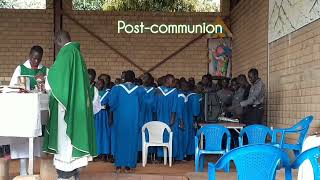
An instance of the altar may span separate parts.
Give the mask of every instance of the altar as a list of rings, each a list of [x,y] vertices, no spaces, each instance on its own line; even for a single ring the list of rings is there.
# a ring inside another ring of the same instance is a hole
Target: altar
[[[49,111],[49,97],[47,94],[35,93],[0,93],[0,145],[10,144],[13,138],[29,138],[29,166],[28,171],[29,175],[33,175],[33,144],[34,138],[42,135],[42,123],[43,125],[48,118],[41,116],[41,111]]]

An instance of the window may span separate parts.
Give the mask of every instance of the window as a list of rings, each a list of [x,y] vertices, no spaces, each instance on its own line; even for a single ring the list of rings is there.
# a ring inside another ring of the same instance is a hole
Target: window
[[[46,0],[0,0],[0,8],[11,9],[46,9]]]
[[[92,10],[115,11],[152,11],[173,12],[220,12],[220,0],[73,0],[73,10]]]

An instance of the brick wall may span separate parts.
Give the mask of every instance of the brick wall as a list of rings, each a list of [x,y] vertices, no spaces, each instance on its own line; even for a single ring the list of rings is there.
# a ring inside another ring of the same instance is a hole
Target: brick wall
[[[296,123],[302,118],[311,114],[315,116],[315,119],[311,127],[311,133],[320,130],[319,126],[320,110],[320,58],[320,19],[270,44],[270,90],[269,94],[270,102],[270,118],[269,116],[270,125],[278,127],[286,127],[291,126]]]
[[[233,34],[233,62],[232,64],[233,76],[236,76],[240,74],[247,74],[248,70],[253,67],[257,68],[261,77],[263,81],[267,84],[267,56],[268,54],[267,49],[268,27],[267,23],[268,21],[268,0],[241,0],[238,4],[231,12],[231,30]]]
[[[210,13],[189,13],[177,14],[171,13],[135,12],[107,13],[109,12],[93,12],[73,11],[71,15],[73,17],[86,27],[113,46],[143,68],[147,70],[178,49],[194,38],[199,34],[153,34],[149,33],[139,34],[128,34],[122,33],[118,34],[117,29],[117,20],[123,20],[131,24],[140,24],[141,20],[145,25],[160,24],[198,24],[204,22],[212,22],[214,19],[214,14]],[[135,68],[121,57],[107,47],[66,17],[64,17],[64,29],[70,31],[73,39],[80,42],[84,56],[87,62],[88,67],[96,69],[98,73],[107,73],[111,75],[113,79],[120,76],[121,72],[128,69],[134,70],[139,76],[142,72]],[[207,38],[203,37],[152,72],[155,77],[171,73],[177,76],[183,76],[187,77],[194,76],[198,79],[207,72]]]
[[[233,77],[243,74],[247,75],[248,70],[252,68],[257,68],[259,72],[259,75],[265,84],[267,90],[268,82],[268,46],[267,42],[268,38],[268,0],[241,0],[237,5],[231,12],[231,30],[233,34],[233,42],[232,47],[233,51],[232,60],[232,71]],[[265,117],[265,121],[268,122],[267,114],[267,93],[266,91],[265,106],[265,111],[264,115]]]
[[[9,82],[14,70],[18,64],[24,63],[26,59],[28,59],[30,48],[34,45],[39,45],[43,47],[44,51],[43,63],[46,65],[50,65],[53,60],[53,40],[53,26],[52,22],[53,16],[52,10],[13,10],[1,9],[0,14],[0,81]]]
[[[194,38],[199,34],[153,34],[149,33],[141,34],[117,34],[117,20],[124,20],[133,23],[143,21],[146,25],[167,23],[174,24],[196,24],[204,22],[212,22],[216,14],[212,13],[179,13],[129,12],[102,12],[68,11],[69,14],[81,23],[135,62],[144,69],[147,70],[166,57]],[[53,61],[53,12],[52,7],[45,10],[14,10],[0,9],[0,36],[1,40],[0,45],[0,81],[8,83],[16,66],[24,62],[28,57],[30,49],[33,45],[38,44],[44,48],[43,64],[47,65],[51,65]],[[86,61],[89,67],[96,69],[98,74],[103,73],[111,74],[113,80],[120,75],[123,70],[134,69],[139,76],[142,72],[134,68],[122,58],[107,47],[64,16],[64,21],[63,28],[70,32],[73,40],[81,42],[81,48]],[[179,76],[194,76],[198,79],[207,72],[207,39],[205,36],[168,61],[151,73],[157,77],[169,73]]]

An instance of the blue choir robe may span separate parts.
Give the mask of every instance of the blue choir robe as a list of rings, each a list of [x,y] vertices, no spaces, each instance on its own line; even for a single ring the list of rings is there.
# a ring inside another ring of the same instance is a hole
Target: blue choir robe
[[[95,116],[96,139],[97,145],[97,151],[98,155],[105,154],[110,154],[111,141],[110,136],[110,128],[108,122],[108,113],[106,107],[107,104],[108,106],[108,102],[110,97],[109,89],[100,91],[99,92],[100,101],[102,108]]]
[[[111,142],[110,147],[111,145],[110,149],[110,153],[114,158],[115,154],[115,150],[116,140],[115,127],[115,123],[113,120],[113,122],[110,126],[110,138]],[[108,104],[111,109],[111,103],[110,105],[111,100],[110,102],[112,95],[112,88],[109,93]],[[109,112],[111,111],[109,108]]]
[[[195,150],[194,137],[196,134],[196,130],[194,126],[194,117],[200,115],[200,109],[201,99],[201,95],[196,93],[191,93],[187,95],[188,100],[187,104],[188,120],[188,141],[186,151],[187,151],[186,154],[189,155],[193,155],[195,154]]]
[[[142,98],[142,104],[139,121],[139,128],[138,137],[139,135],[138,144],[138,151],[142,151],[142,135],[141,130],[142,126],[148,122],[153,121],[153,113],[155,113],[155,88],[151,87],[141,87],[144,89],[145,93]],[[148,153],[155,153],[152,147],[150,147]],[[146,141],[148,141],[148,134],[146,130]]]
[[[141,100],[144,93],[142,88],[131,83],[124,83],[113,87],[111,91],[111,95],[109,103],[110,109],[113,113],[113,122],[115,138],[114,149],[115,167],[126,167],[135,168],[137,163],[138,141],[138,129],[139,113],[141,106]]]
[[[175,158],[177,154],[178,146],[178,124],[175,120],[175,124],[170,125],[171,115],[172,113],[176,113],[177,108],[175,107],[177,106],[178,94],[177,90],[175,88],[171,88],[162,86],[157,88],[156,99],[156,106],[157,120],[163,122],[168,125],[173,133],[173,138],[172,147],[173,145],[172,153],[172,157]],[[168,142],[169,138],[168,133],[165,131],[163,138],[163,142]],[[158,157],[163,157],[163,148],[158,148],[158,154],[157,152]]]
[[[186,141],[187,134],[187,130],[188,128],[186,127],[187,123],[187,100],[188,100],[186,96],[182,93],[180,93],[178,94],[177,111],[176,116],[176,120],[179,125],[178,132],[178,138],[179,136],[178,143],[178,150],[176,158],[176,160],[183,160],[186,154],[186,150],[187,140]],[[184,126],[183,129],[180,125],[182,120],[183,124],[184,122]]]

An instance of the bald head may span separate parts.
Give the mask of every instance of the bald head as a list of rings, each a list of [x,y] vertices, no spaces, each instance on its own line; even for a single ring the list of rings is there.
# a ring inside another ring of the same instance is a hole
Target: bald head
[[[60,48],[63,47],[66,43],[71,42],[71,39],[69,33],[65,31],[58,31],[55,35],[55,41],[56,45]]]

